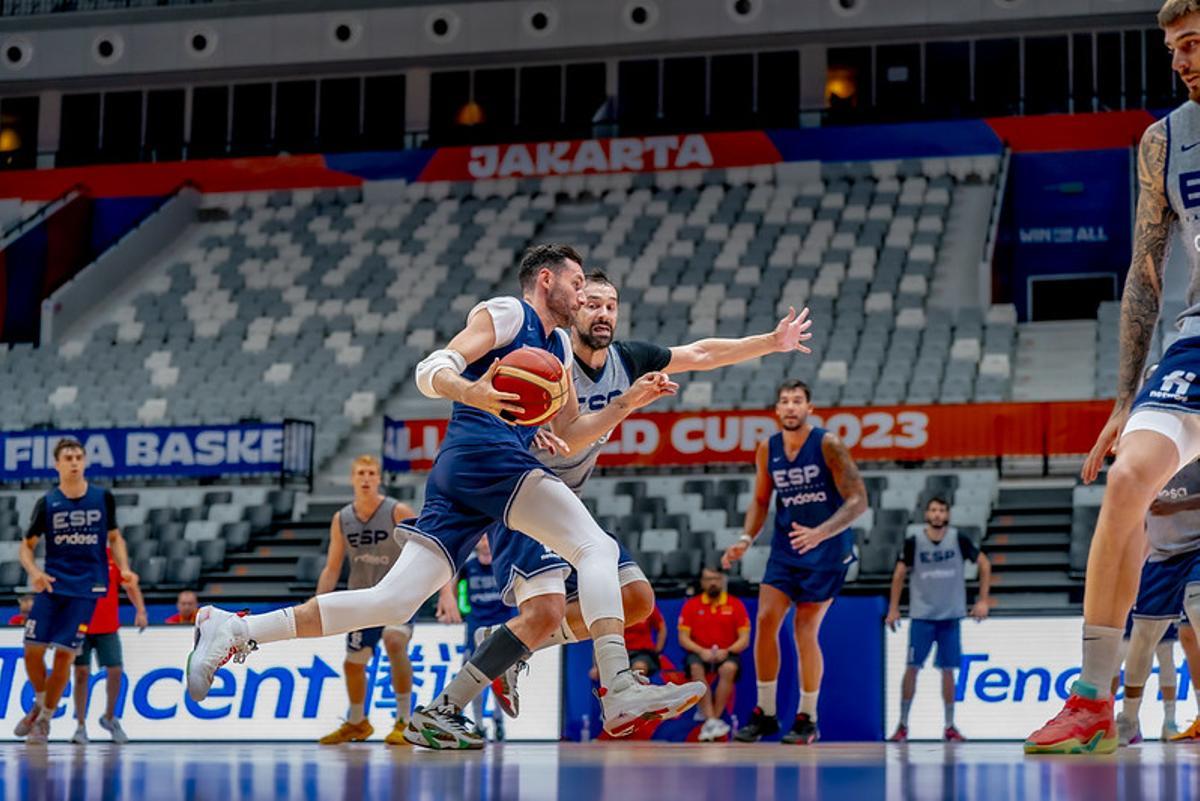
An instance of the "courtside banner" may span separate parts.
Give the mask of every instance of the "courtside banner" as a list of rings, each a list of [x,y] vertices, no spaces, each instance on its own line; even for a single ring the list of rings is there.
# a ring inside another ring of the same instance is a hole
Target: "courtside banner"
[[[334,730],[346,715],[348,702],[342,673],[346,638],[338,636],[273,643],[253,652],[243,664],[230,663],[218,670],[210,696],[197,704],[186,695],[184,665],[194,637],[191,626],[153,627],[140,634],[130,627],[121,630],[125,672],[116,713],[133,740],[290,740],[312,742]],[[507,737],[518,740],[557,740],[560,735],[560,648],[537,651],[520,686],[527,701],[519,718],[505,721]],[[414,704],[429,705],[461,668],[465,631],[463,625],[416,624],[409,652],[414,671]],[[0,629],[0,737],[7,737],[30,706],[34,695],[23,664],[22,628]],[[387,654],[380,647],[366,667],[367,684],[366,711],[380,741],[391,730],[396,709]],[[98,724],[105,707],[104,671],[93,669],[87,720],[91,736],[102,743],[108,737]],[[53,740],[67,740],[75,733],[74,712],[69,684],[50,733]],[[485,693],[485,717],[493,714],[490,690]]]
[[[419,176],[419,181],[465,181],[495,179],[722,168],[778,163],[781,159],[779,151],[765,131],[629,137],[439,148]]]
[[[1019,618],[1005,617],[976,622],[970,619],[961,621],[962,657],[955,680],[955,724],[968,739],[1023,739],[1059,712],[1080,672],[1082,618]],[[916,695],[909,715],[909,737],[942,740],[944,721],[940,671],[934,666],[936,647],[918,676]],[[909,622],[906,618],[895,633],[885,631],[886,726],[889,736],[899,722],[901,680],[907,664]],[[1159,738],[1163,720],[1158,665],[1147,683],[1140,715],[1142,731],[1147,740]],[[1180,721],[1187,723],[1191,716],[1188,673],[1181,649],[1176,648]]]
[[[862,461],[908,461],[1025,456],[1087,454],[1112,409],[1108,401],[1077,402],[939,405],[904,407],[870,407],[821,410],[812,416],[813,422],[836,433],[850,448],[855,458]],[[630,417],[612,433],[599,462],[601,466],[657,466],[746,462],[752,460],[757,443],[779,430],[772,412],[739,410],[689,413],[654,413]],[[391,472],[429,469],[446,427],[446,420],[385,420],[384,467]]]
[[[281,472],[283,456],[284,428],[278,422],[239,425],[6,432],[0,433],[0,482],[24,481],[55,477],[53,447],[64,436],[74,437],[83,443],[88,459],[87,472],[90,477],[198,477],[237,474],[269,474]]]

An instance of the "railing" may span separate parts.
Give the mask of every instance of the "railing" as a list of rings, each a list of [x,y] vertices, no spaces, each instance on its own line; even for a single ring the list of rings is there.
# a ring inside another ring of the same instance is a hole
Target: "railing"
[[[80,12],[88,12],[204,5],[219,5],[240,2],[256,2],[261,0],[1,0],[0,5],[0,17],[36,16],[41,15]]]
[[[82,184],[76,184],[54,199],[42,205],[32,214],[25,218],[18,221],[0,234],[0,251],[2,251],[18,238],[29,228],[42,220],[86,190]]]
[[[979,268],[979,300],[982,307],[987,308],[991,302],[991,274],[994,256],[1005,199],[1011,161],[1011,149],[1005,147],[997,176],[996,189],[989,221],[987,238],[985,242]]]

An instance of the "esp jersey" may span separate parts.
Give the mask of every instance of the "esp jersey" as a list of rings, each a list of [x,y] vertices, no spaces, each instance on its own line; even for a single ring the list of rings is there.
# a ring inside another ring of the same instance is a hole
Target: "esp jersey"
[[[826,430],[814,427],[794,458],[788,458],[781,432],[768,439],[768,468],[775,494],[775,529],[771,545],[771,559],[787,565],[814,570],[836,570],[841,568],[851,552],[854,536],[849,528],[804,554],[798,553],[791,544],[790,537],[793,522],[805,527],[815,527],[825,522],[841,507],[844,501],[836,486],[833,475],[824,458],[821,446]]]
[[[502,600],[501,589],[498,585],[491,564],[483,565],[476,555],[472,555],[464,565],[462,574],[467,586],[467,599],[471,608],[468,619],[472,625],[479,626],[494,625],[508,620],[512,614],[511,609]]]
[[[1200,510],[1188,510],[1169,515],[1146,515],[1147,535],[1150,546],[1149,560],[1153,562],[1163,561],[1175,556],[1200,549]],[[1194,461],[1183,468],[1171,479],[1158,496],[1167,500],[1181,500],[1200,493],[1200,462]]]
[[[339,511],[339,521],[343,538],[350,561],[350,572],[347,585],[349,590],[373,587],[388,572],[399,556],[408,536],[403,530],[395,526],[394,511],[398,503],[394,498],[381,497],[379,505],[368,520],[359,520],[353,503],[348,504]]]
[[[569,334],[563,329],[553,329],[547,334],[540,319],[532,306],[523,300],[512,298],[501,298],[479,305],[472,311],[472,315],[487,307],[495,319],[499,310],[515,311],[517,303],[522,316],[511,339],[500,331],[501,325],[508,325],[497,320],[497,347],[466,367],[461,376],[469,381],[476,381],[486,373],[494,360],[501,358],[522,347],[528,346],[546,350],[562,362],[565,370],[569,368],[572,360]],[[465,404],[454,401],[446,435],[441,446],[442,451],[460,448],[490,450],[507,445],[528,450],[537,431],[537,426],[519,426],[511,424],[492,414]]]
[[[1166,194],[1171,208],[1177,216],[1181,237],[1175,241],[1183,246],[1189,268],[1187,299],[1188,306],[1179,315],[1177,320],[1180,324],[1187,318],[1200,316],[1200,150],[1194,146],[1200,141],[1200,104],[1189,100],[1168,115],[1165,120],[1167,154],[1164,174]]]
[[[117,527],[115,512],[115,499],[110,491],[89,485],[84,495],[75,499],[69,498],[56,487],[37,501],[26,536],[44,538],[46,545],[44,571],[56,579],[52,589],[55,596],[96,597],[105,595],[108,589],[107,533]]]
[[[972,541],[953,527],[948,527],[942,538],[935,542],[929,537],[926,529],[922,526],[920,531],[905,540],[902,560],[910,570],[910,617],[915,620],[951,620],[966,617],[966,593],[964,565],[966,561],[975,561],[978,557],[978,550]]]

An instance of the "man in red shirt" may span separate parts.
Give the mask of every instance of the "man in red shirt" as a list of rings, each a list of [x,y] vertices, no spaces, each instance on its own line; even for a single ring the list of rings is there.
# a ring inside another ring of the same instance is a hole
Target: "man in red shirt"
[[[667,634],[666,623],[659,609],[655,606],[649,617],[638,623],[625,628],[626,647],[629,655],[631,669],[642,671],[649,678],[660,670],[660,656],[666,642]]]
[[[713,741],[728,734],[731,728],[721,717],[730,697],[740,669],[740,654],[749,646],[751,625],[746,608],[740,600],[727,594],[725,574],[715,567],[704,567],[701,577],[701,594],[690,598],[681,609],[678,627],[680,645],[687,653],[686,664],[690,679],[707,682],[713,673],[718,679],[715,694],[711,689],[698,704],[706,719],[699,736],[700,741]]]
[[[80,651],[74,662],[74,703],[77,728],[71,742],[87,745],[88,739],[85,721],[91,686],[91,654],[95,652],[98,665],[106,670],[106,711],[99,721],[100,726],[111,733],[113,742],[119,744],[127,742],[128,738],[115,714],[115,708],[120,692],[123,669],[122,651],[118,631],[120,625],[118,612],[119,602],[117,588],[121,585],[136,609],[135,624],[141,631],[148,623],[144,599],[135,580],[123,585],[120,569],[113,560],[110,550],[108,564],[109,570],[108,593],[98,600]]]
[[[197,595],[192,590],[182,590],[177,597],[177,613],[170,616],[163,622],[168,625],[193,625],[199,607]]]
[[[8,625],[13,626],[24,626],[26,620],[33,605],[34,597],[30,593],[22,596],[18,599],[19,611],[9,619]]]

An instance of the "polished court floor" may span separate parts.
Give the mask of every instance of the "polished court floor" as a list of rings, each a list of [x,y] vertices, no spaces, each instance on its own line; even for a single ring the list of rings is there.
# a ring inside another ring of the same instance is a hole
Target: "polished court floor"
[[[1055,799],[1152,799],[1159,801],[1200,798],[1200,747],[1148,744],[1108,757],[1024,758],[1017,743],[945,745],[823,744],[815,747],[636,744],[512,744],[468,754],[389,749],[380,742],[332,748],[280,743],[228,744],[153,744],[28,747],[16,743],[0,745],[0,801],[53,801],[75,799],[157,801],[164,799],[355,801],[402,799],[409,801],[499,800],[624,801],[733,801],[753,799],[797,799],[831,801],[866,799],[961,799],[965,801],[1051,801]]]

